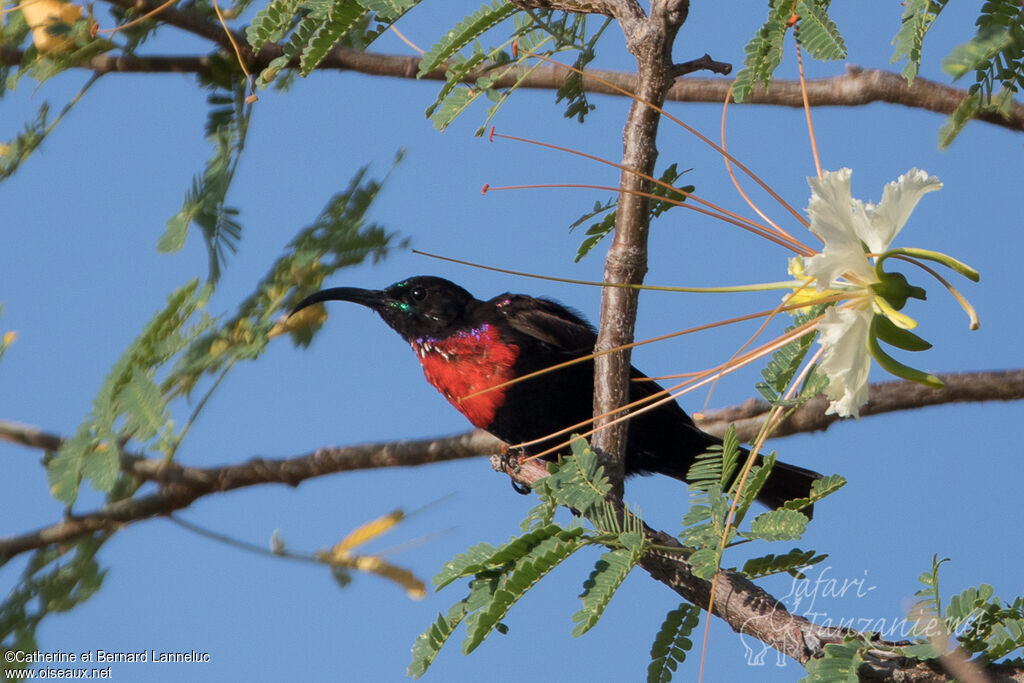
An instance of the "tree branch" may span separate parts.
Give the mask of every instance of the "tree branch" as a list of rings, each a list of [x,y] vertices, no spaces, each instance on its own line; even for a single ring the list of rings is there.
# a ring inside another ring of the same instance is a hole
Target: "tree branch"
[[[0,564],[18,554],[58,542],[66,542],[97,530],[110,529],[184,508],[202,496],[273,482],[295,486],[307,479],[338,472],[389,467],[408,467],[499,453],[503,443],[483,431],[472,431],[449,437],[337,447],[324,447],[310,454],[281,459],[258,458],[239,464],[208,468],[195,468],[137,456],[126,456],[122,469],[142,480],[153,481],[162,486],[156,494],[114,502],[101,509],[66,519],[50,526],[13,537],[0,538]],[[955,402],[1006,401],[1024,399],[1024,368],[1015,370],[940,375],[947,386],[936,391],[910,382],[890,382],[871,384],[871,402],[861,410],[862,417]],[[722,434],[731,422],[736,424],[741,440],[750,439],[766,416],[767,404],[752,399],[740,405],[710,412],[697,424],[711,433]],[[794,412],[773,434],[777,437],[825,429],[836,421],[835,416],[824,416],[825,400],[815,398]],[[56,451],[63,441],[61,436],[28,426],[0,420],[0,439],[38,449]],[[543,467],[542,463],[532,461],[534,466]]]
[[[0,539],[0,565],[20,553],[53,544],[67,542],[99,530],[113,530],[126,524],[183,509],[200,497],[261,484],[276,483],[296,486],[307,479],[344,471],[416,465],[485,455],[501,450],[501,442],[485,432],[472,431],[451,437],[319,449],[307,455],[282,459],[256,458],[242,464],[207,468],[194,468],[152,459],[129,456],[122,463],[123,470],[139,479],[157,482],[160,489],[154,494],[111,502],[99,510],[69,517],[53,525],[15,536]],[[0,424],[0,435],[10,440],[49,449],[60,444],[59,437],[7,424]]]
[[[897,73],[849,66],[845,74],[807,81],[808,98],[811,107],[841,106],[852,107],[881,102],[950,115],[967,95],[967,91],[918,77],[910,87]],[[175,55],[157,55],[143,56],[106,54],[94,56],[80,64],[79,68],[104,73],[209,73],[213,64],[225,62],[229,55],[216,52],[208,55],[179,56]],[[331,51],[319,67],[317,71],[351,71],[370,75],[410,79],[416,79],[419,57],[363,52],[337,48]],[[667,101],[722,104],[727,94],[732,79],[687,77],[676,81],[665,96]],[[802,104],[799,81],[774,78],[769,91],[756,85],[745,103],[800,108]],[[519,87],[555,91],[564,84],[565,70],[558,67],[539,67],[520,82]],[[977,120],[1018,132],[1024,132],[1024,104],[1014,102],[1005,118],[993,113],[978,114]],[[628,72],[590,69],[586,72],[631,92],[635,90],[636,75]],[[14,66],[22,63],[23,51],[4,45],[0,50],[0,60],[5,65]],[[587,93],[622,96],[621,92],[591,79],[584,79]],[[253,68],[262,70],[276,55],[269,51],[262,51],[247,62]],[[495,81],[495,88],[510,87],[521,76],[517,71]],[[445,81],[443,68],[424,75],[423,80]],[[474,73],[466,77],[466,82],[474,82],[480,74]]]
[[[935,390],[913,382],[897,381],[870,384],[870,401],[860,411],[861,417],[952,403],[988,401],[992,400],[1007,401],[1024,399],[1024,369],[963,373],[943,373],[938,375],[946,386]],[[740,405],[708,412],[696,420],[701,429],[720,436],[733,423],[740,441],[749,441],[756,437],[770,410],[769,403],[758,399],[750,399]],[[825,415],[828,400],[819,395],[799,407],[771,433],[771,438],[824,430],[839,421],[837,415]]]

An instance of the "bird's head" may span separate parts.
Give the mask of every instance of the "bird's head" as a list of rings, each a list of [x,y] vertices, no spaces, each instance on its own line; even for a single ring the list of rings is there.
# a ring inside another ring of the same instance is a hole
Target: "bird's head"
[[[422,339],[443,339],[462,325],[468,308],[476,301],[465,289],[445,279],[431,276],[416,276],[398,282],[382,290],[371,290],[347,287],[325,289],[302,300],[292,311],[292,315],[313,304],[332,300],[347,301],[363,305],[375,311],[393,329],[407,341]]]

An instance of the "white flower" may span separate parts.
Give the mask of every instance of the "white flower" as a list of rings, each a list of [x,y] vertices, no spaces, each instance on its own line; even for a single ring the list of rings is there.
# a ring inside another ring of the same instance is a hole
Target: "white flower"
[[[858,417],[860,406],[868,401],[868,378],[871,361],[869,338],[872,318],[877,313],[894,316],[898,314],[875,294],[870,286],[880,282],[869,254],[877,255],[886,251],[923,195],[943,187],[938,179],[917,169],[912,169],[884,188],[881,202],[877,205],[853,199],[850,193],[850,169],[845,168],[835,172],[825,172],[821,178],[808,178],[812,193],[807,211],[810,218],[810,229],[825,242],[822,252],[806,260],[803,273],[814,278],[817,291],[840,290],[850,296],[841,306],[829,309],[818,327],[820,334],[818,341],[824,348],[820,368],[830,380],[825,394],[831,402],[826,413]]]
[[[825,172],[821,178],[807,178],[813,194],[807,210],[811,221],[810,230],[820,237],[825,244],[822,253],[808,259],[805,265],[806,274],[816,279],[815,284],[819,291],[834,287],[839,277],[847,276],[847,281],[862,286],[878,281],[867,253],[879,254],[887,250],[922,196],[928,192],[940,189],[942,185],[938,179],[918,169],[912,169],[885,187],[881,201],[877,206],[851,198],[850,190],[850,168],[844,168],[835,172]]]

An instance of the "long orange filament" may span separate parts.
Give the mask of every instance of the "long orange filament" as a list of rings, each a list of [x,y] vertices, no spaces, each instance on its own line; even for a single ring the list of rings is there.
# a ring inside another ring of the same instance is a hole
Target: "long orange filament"
[[[584,189],[592,189],[631,194],[656,200],[663,201],[727,222],[770,241],[803,256],[813,256],[816,252],[801,244],[794,245],[789,243],[783,238],[767,228],[751,223],[749,224],[722,214],[697,206],[647,192],[637,191],[616,187],[586,184],[558,183],[538,184],[503,186],[486,186],[485,191],[502,191],[532,189],[563,189],[567,188]]]
[[[795,289],[787,295],[773,312],[767,315],[753,335],[742,345],[737,349],[727,362],[730,362],[747,348],[760,336],[770,323],[794,297],[810,285],[809,281]],[[714,389],[717,385],[717,380],[709,389],[707,396],[704,403],[703,410],[707,409]]]
[[[611,287],[666,292],[694,291],[694,289],[669,286],[647,285],[586,280],[545,275],[496,267],[428,252],[413,248],[412,253],[444,261],[495,272],[503,273],[520,277],[539,279],[549,281],[600,287]],[[699,288],[699,291],[709,293],[717,289],[722,292],[728,291],[728,287],[712,288]]]
[[[589,159],[635,175],[662,187],[671,192],[683,195],[687,198],[717,211],[736,220],[757,228],[765,233],[770,233],[769,228],[737,214],[659,179],[610,160],[578,150],[572,148],[516,136],[496,133],[492,127],[490,136],[539,146],[564,152]],[[790,243],[789,248],[796,252],[808,256],[815,253],[776,225],[754,206],[753,208],[774,230],[785,241]],[[662,197],[653,197],[678,205],[684,205],[677,201]],[[759,232],[763,236],[767,236]]]
[[[562,68],[578,74],[585,78],[595,81],[658,112],[663,116],[693,135],[710,147],[732,162],[760,186],[798,221],[805,226],[810,225],[806,219],[746,166],[698,131],[658,106],[611,82],[572,66],[567,65],[542,55],[523,50],[525,53],[539,60]]]
[[[620,423],[662,405],[711,382],[722,375],[729,374],[784,346],[793,340],[805,334],[821,320],[820,316],[745,354],[729,362],[707,369],[691,379],[668,388],[663,391],[625,405],[617,409],[581,422],[535,440],[519,443],[514,447],[521,448],[547,441],[557,436],[572,432],[583,426],[642,405],[645,406],[638,410],[626,413],[597,428],[578,434],[584,438],[611,425]],[[528,459],[534,459],[558,452],[570,444],[570,439],[539,453],[532,455]]]
[[[796,45],[796,51],[798,62],[798,69],[802,98],[813,157],[818,178],[822,179],[822,171],[809,103],[804,74],[802,52],[798,39]],[[796,40],[796,33],[794,37]]]
[[[95,33],[100,34],[108,33],[113,34],[149,19],[160,13],[180,0],[168,0],[161,5],[133,20],[126,23],[110,29],[97,29]]]
[[[782,228],[768,217],[752,200],[743,189],[735,175],[728,157],[723,156],[723,160],[727,172],[736,190],[744,200],[759,217],[781,234],[789,236],[789,233]],[[726,142],[726,126],[728,106],[731,99],[733,90],[732,85],[730,85],[725,99],[723,103],[720,134],[721,142],[721,146],[724,151],[727,147]]]
[[[554,365],[478,391],[463,397],[463,401],[491,391],[498,390],[536,377],[547,373],[556,371],[572,365],[589,361],[597,357],[697,332],[711,329],[749,320],[783,311],[797,310],[819,304],[836,302],[846,297],[842,294],[838,294],[796,305],[789,305],[761,311],[720,321],[705,324],[627,344],[600,351]]]

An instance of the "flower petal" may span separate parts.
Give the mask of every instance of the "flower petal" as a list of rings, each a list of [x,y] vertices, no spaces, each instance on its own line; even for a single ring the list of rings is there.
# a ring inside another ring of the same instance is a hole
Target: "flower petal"
[[[881,253],[888,249],[896,234],[900,231],[921,198],[924,194],[943,188],[938,178],[913,167],[908,172],[885,186],[881,201],[877,206],[869,204],[865,209],[869,225],[854,224],[859,236],[872,252]]]
[[[825,348],[819,368],[829,378],[829,385],[824,392],[831,401],[826,414],[837,414],[842,417],[859,417],[859,407],[868,401],[868,379],[871,361],[868,344],[868,337],[872,315],[871,310],[842,307],[827,310],[818,327],[820,334],[818,342]]]
[[[811,177],[807,179],[812,192],[807,211],[810,218],[810,230],[824,241],[825,245],[857,244],[860,240],[853,225],[853,200],[850,193],[850,181],[851,169],[843,168],[838,171],[828,171],[823,173],[821,178]]]
[[[808,276],[815,278],[815,285],[818,291],[823,291],[831,287],[843,274],[852,273],[860,277],[867,283],[873,282],[878,279],[859,242],[855,244],[848,243],[834,244],[827,244],[822,252],[806,260],[804,271]]]

